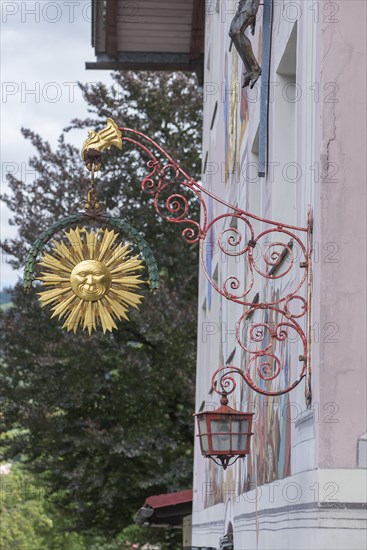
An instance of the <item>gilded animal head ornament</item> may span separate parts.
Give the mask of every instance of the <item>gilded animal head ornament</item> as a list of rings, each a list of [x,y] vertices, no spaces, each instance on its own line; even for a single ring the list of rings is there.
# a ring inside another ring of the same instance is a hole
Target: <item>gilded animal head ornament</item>
[[[81,155],[83,160],[85,160],[85,151],[90,150],[101,152],[100,153],[111,148],[111,146],[115,146],[120,149],[122,149],[121,132],[118,127],[116,123],[111,118],[107,118],[107,126],[98,132],[92,130],[88,132],[89,136],[87,140],[84,141],[82,148]]]

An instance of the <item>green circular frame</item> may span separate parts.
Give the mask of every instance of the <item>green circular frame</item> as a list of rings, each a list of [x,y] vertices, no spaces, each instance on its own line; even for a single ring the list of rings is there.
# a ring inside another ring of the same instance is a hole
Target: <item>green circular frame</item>
[[[24,271],[23,286],[26,291],[32,290],[32,284],[35,279],[35,270],[37,258],[45,245],[55,234],[61,230],[76,224],[84,222],[97,222],[103,225],[108,226],[122,233],[132,242],[137,246],[147,266],[149,278],[149,283],[151,291],[159,289],[159,275],[157,263],[150,247],[146,241],[142,238],[137,230],[127,222],[122,219],[104,215],[94,216],[81,212],[66,217],[60,220],[51,226],[38,237],[31,247],[26,259]]]

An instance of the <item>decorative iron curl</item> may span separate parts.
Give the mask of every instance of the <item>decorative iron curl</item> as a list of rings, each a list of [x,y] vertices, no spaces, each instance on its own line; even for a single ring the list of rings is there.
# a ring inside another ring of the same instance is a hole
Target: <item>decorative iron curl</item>
[[[177,193],[170,195],[166,200],[165,205],[168,211],[173,214],[178,214],[174,221],[180,221],[185,218],[189,210],[189,206],[187,198]]]
[[[278,322],[273,326],[269,323],[256,323],[250,327],[246,340],[246,344],[243,340],[243,324],[247,319],[249,314],[260,308],[254,307],[245,312],[240,319],[236,329],[236,340],[243,350],[247,352],[250,356],[244,374],[247,384],[254,390],[264,394],[274,396],[286,393],[298,385],[306,373],[307,359],[307,341],[303,330],[296,320],[287,316],[284,310],[272,306],[260,307],[269,310],[285,319]],[[283,388],[273,391],[259,387],[254,380],[251,373],[252,368],[263,381],[268,382],[279,378],[284,369],[284,365],[280,357],[276,355],[275,348],[275,342],[285,343],[291,339],[291,335],[290,331],[298,335],[302,345],[303,352],[299,359],[302,364],[299,374],[295,377],[296,379]],[[255,345],[253,349],[251,343]],[[264,345],[260,344],[265,341]]]
[[[237,367],[219,367],[215,372],[212,377],[211,384],[212,384],[212,388],[217,394],[222,395],[228,395],[235,391],[236,387],[236,382],[232,375],[234,373],[238,371]],[[217,387],[216,379],[221,371],[229,371],[219,377],[219,384],[221,389],[219,391]]]
[[[242,293],[235,294],[231,291],[237,290],[241,287],[241,283],[235,275],[228,276],[221,287],[213,280],[212,275],[207,271],[205,246],[210,246],[214,248],[216,244],[221,252],[230,257],[245,257],[252,254],[252,249],[251,244],[254,238],[254,231],[250,220],[238,213],[231,213],[229,214],[223,214],[212,220],[208,225],[205,232],[202,237],[200,248],[201,263],[203,271],[209,282],[216,291],[231,301],[246,305],[250,305],[251,302],[246,300],[246,298],[252,289],[254,281],[252,266],[252,262],[248,261],[250,274],[248,284]],[[215,224],[220,223],[224,224],[229,219],[243,222],[248,229],[249,233],[249,238],[245,240],[242,232],[236,227],[229,227],[221,231],[215,242],[207,241],[207,237],[211,235]],[[240,250],[232,250],[232,248],[241,246]]]
[[[150,194],[154,194],[156,191],[157,184],[155,182],[153,178],[156,172],[159,168],[159,164],[157,160],[152,160],[152,159],[147,162],[148,169],[149,168],[151,168],[151,172],[146,176],[143,178],[141,186],[143,191]]]
[[[267,354],[267,358],[271,357],[273,359],[277,369],[274,370],[274,365],[272,366],[269,360],[261,362],[257,367],[257,372],[260,378],[264,380],[269,381],[273,380],[279,376],[281,371],[281,364],[279,359],[275,355],[271,354]]]
[[[171,183],[176,183],[176,182],[180,175],[180,171],[176,164],[171,162],[169,163],[164,165],[162,169],[160,170],[159,175],[160,179],[162,182]],[[173,175],[170,176],[168,172],[172,171]]]
[[[275,280],[283,278],[296,268],[296,257],[293,250],[293,243],[297,244],[301,256],[299,259],[298,268],[301,272],[301,276],[292,290],[268,302],[269,305],[277,306],[283,303],[287,311],[287,315],[291,317],[300,317],[308,310],[305,307],[300,315],[291,314],[288,306],[290,299],[294,298],[307,279],[308,251],[300,238],[293,232],[282,226],[265,230],[256,236],[251,222],[244,214],[228,213],[217,217],[208,224],[206,232],[202,237],[201,248],[201,259],[203,271],[209,282],[217,292],[226,298],[241,305],[252,306],[249,295],[255,284],[255,275],[264,279]],[[209,245],[213,248],[217,247],[227,257],[243,257],[248,267],[248,273],[243,289],[239,279],[234,275],[228,276],[221,286],[216,282],[208,271],[206,263],[206,256],[204,247]],[[233,220],[243,222],[248,233],[245,240],[244,232],[237,227],[228,227],[221,231],[214,241],[207,242],[215,223],[225,224]],[[265,244],[265,249],[261,251],[261,240],[266,236],[280,233],[292,239],[289,243],[278,241]],[[259,266],[256,254],[260,249],[261,253],[260,258],[265,262],[266,272]],[[280,268],[286,257],[288,264],[279,274],[276,269]]]
[[[171,223],[184,224],[185,228],[181,231],[183,238],[189,244],[195,244],[201,239],[206,230],[207,220],[207,211],[206,204],[202,196],[200,185],[181,169],[179,165],[158,144],[142,133],[128,128],[120,128],[122,135],[122,140],[132,143],[140,148],[149,158],[147,165],[151,172],[143,178],[141,185],[143,191],[148,193],[154,197],[154,206],[157,213],[161,218]],[[190,199],[176,190],[180,187],[193,193],[193,197],[199,200],[202,211],[202,223],[190,217]],[[157,155],[166,159],[162,164]],[[163,197],[164,192],[168,192],[168,196]],[[130,137],[132,133],[135,137]]]
[[[303,317],[308,310],[308,304],[307,300],[303,297],[298,295],[289,295],[285,301],[284,306],[284,312],[287,317],[295,319],[295,318],[299,318]],[[300,314],[292,313],[289,308],[289,304],[294,300],[300,300],[302,305],[301,306]]]
[[[259,393],[270,396],[278,396],[287,393],[296,387],[306,375],[306,365],[304,365],[298,378],[291,384],[285,388],[274,391],[268,390],[258,386],[253,380],[250,374],[250,370],[254,362],[258,361],[256,368],[256,373],[263,382],[271,382],[281,375],[282,367],[280,359],[273,354],[270,353],[266,355],[256,355],[250,359],[248,366],[244,371],[233,365],[220,367],[214,374],[212,378],[212,388],[218,394],[226,396],[234,392],[236,388],[236,382],[233,375],[239,375],[249,387]],[[220,391],[217,387],[216,379],[219,378]],[[225,374],[219,375],[222,371],[227,371]],[[274,362],[271,364],[270,358]]]
[[[154,206],[157,213],[163,220],[173,223],[185,224],[187,227],[182,231],[182,235],[185,241],[189,244],[195,244],[201,238],[202,230],[198,221],[189,218],[189,201],[187,197],[177,192],[173,192],[167,197],[163,198],[164,208],[160,207],[160,202],[161,196],[165,190],[171,192],[170,187],[181,184],[187,186],[197,197],[200,201],[203,207],[206,208],[204,201],[196,189],[190,186],[188,182],[180,182],[176,181],[180,174],[179,170],[170,163],[161,168],[159,161],[154,157],[147,162],[147,165],[151,170],[149,174],[143,178],[141,186],[143,191],[154,197]],[[169,170],[174,170],[174,178],[166,176]]]
[[[160,182],[154,197],[154,204],[157,214],[163,219],[171,223],[184,224],[185,226],[182,232],[182,235],[185,241],[189,244],[193,244],[198,242],[202,235],[202,228],[199,222],[189,217],[189,199],[185,196],[175,191],[171,190],[173,184],[169,183],[161,184]],[[202,198],[195,189],[191,189],[201,202]],[[170,192],[169,196],[163,198],[163,193],[168,190]],[[160,202],[163,202],[164,207],[161,206]]]
[[[240,346],[247,352],[251,354],[263,355],[272,348],[275,339],[280,342],[289,339],[289,329],[294,330],[300,337],[304,345],[306,345],[306,340],[301,326],[293,319],[289,319],[281,309],[269,305],[266,309],[273,311],[282,316],[286,317],[286,320],[279,322],[273,326],[268,323],[256,323],[250,327],[248,335],[248,340],[256,344],[262,342],[265,338],[265,334],[264,329],[268,331],[269,337],[269,341],[265,347],[261,350],[251,350],[248,345],[245,344],[241,335],[243,334],[243,323],[246,321],[249,314],[258,309],[265,309],[264,307],[258,308],[254,307],[244,313],[240,318],[236,328],[236,339]]]
[[[236,228],[231,227],[222,231],[217,240],[219,248],[223,253],[229,256],[241,256],[249,251],[249,246],[247,242],[240,251],[236,252],[232,252],[225,247],[223,241],[223,237],[225,237],[226,243],[229,247],[234,247],[238,246],[242,243],[243,239],[242,233]],[[251,230],[251,239],[253,236],[253,232],[252,227],[248,221],[239,216],[230,215],[231,218],[236,218],[240,219],[249,225]],[[217,222],[218,218],[214,221]]]

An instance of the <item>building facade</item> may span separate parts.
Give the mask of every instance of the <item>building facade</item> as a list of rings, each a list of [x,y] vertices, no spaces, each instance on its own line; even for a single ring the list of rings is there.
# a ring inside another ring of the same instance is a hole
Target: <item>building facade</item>
[[[227,202],[253,215],[305,228],[310,207],[313,219],[311,319],[307,334],[310,345],[312,401],[308,409],[305,402],[305,379],[289,393],[276,397],[258,394],[239,380],[229,405],[241,410],[255,412],[250,454],[225,470],[201,455],[197,437],[195,444],[192,544],[195,549],[233,548],[237,550],[272,549],[361,549],[366,547],[366,319],[365,315],[366,219],[365,211],[366,137],[365,114],[366,50],[366,3],[357,1],[273,0],[268,53],[264,49],[265,28],[263,24],[263,6],[258,10],[255,34],[250,41],[261,66],[267,53],[270,57],[266,175],[258,176],[259,158],[263,153],[261,139],[261,78],[252,89],[242,87],[244,66],[228,35],[238,2],[224,0],[206,2],[204,77],[203,186]],[[247,307],[224,296],[215,290],[235,281],[233,294],[241,293],[252,276],[235,237],[241,233],[247,243],[249,229],[245,222],[228,217],[228,207],[207,197],[209,219],[222,216],[214,226],[202,261],[211,281],[200,271],[196,411],[218,407],[220,397],[211,391],[211,376],[222,365],[235,365],[245,371],[256,366],[248,352],[251,326],[280,322],[271,312],[257,311],[247,323],[246,334],[235,330]],[[247,299],[269,302],[291,291],[303,275],[291,269],[278,279],[255,278]],[[285,341],[277,341],[270,351],[280,357],[280,377],[292,382],[300,372],[301,339],[296,336]],[[278,380],[261,381],[255,372],[254,377],[263,389],[277,389]],[[269,228],[268,224],[251,219],[256,234]],[[292,252],[295,259],[300,246],[295,240]],[[267,234],[271,245],[276,239],[273,234]],[[256,342],[266,337],[262,332]]]

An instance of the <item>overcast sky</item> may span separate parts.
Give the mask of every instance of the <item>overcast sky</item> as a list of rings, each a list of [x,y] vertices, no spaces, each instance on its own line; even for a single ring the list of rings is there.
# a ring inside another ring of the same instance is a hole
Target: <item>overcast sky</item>
[[[89,0],[25,1],[12,1],[0,0],[1,18],[1,188],[3,192],[6,188],[6,172],[15,170],[24,177],[35,177],[26,173],[29,158],[34,152],[29,143],[24,140],[20,132],[22,126],[30,128],[39,133],[54,146],[60,133],[73,117],[87,115],[87,110],[81,95],[75,84],[79,81],[84,82],[95,82],[99,80],[111,85],[112,81],[108,71],[85,71],[85,61],[95,61],[94,51],[91,45],[91,4]],[[1,288],[14,285],[21,275],[13,271],[6,263],[6,258],[1,257]],[[8,224],[10,212],[2,204],[1,209],[1,239],[14,235],[16,229]],[[68,134],[70,141],[80,147],[88,132],[75,131]]]

